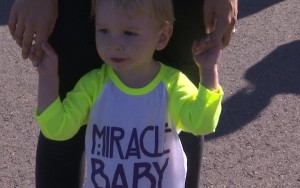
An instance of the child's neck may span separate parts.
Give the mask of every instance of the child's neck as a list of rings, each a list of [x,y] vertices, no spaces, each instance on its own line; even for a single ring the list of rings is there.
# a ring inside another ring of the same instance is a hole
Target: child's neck
[[[160,63],[153,60],[153,62],[148,65],[141,70],[132,72],[132,71],[117,73],[116,71],[116,73],[121,81],[127,86],[133,88],[140,88],[144,87],[152,81],[160,70]]]

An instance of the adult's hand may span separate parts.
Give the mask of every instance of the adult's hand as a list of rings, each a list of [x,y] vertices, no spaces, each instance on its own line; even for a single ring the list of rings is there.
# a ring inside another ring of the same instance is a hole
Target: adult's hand
[[[238,7],[238,0],[204,0],[204,21],[207,33],[211,33],[211,40],[206,44],[205,49],[206,50],[207,50],[213,47],[221,41],[223,45],[223,49],[229,45],[233,31],[235,25],[237,21]]]
[[[29,57],[30,49],[34,43],[36,49],[34,53],[34,61],[40,62],[42,60],[43,52],[41,48],[41,44],[47,41],[49,36],[53,31],[58,14],[58,0],[16,0],[12,7],[10,14],[8,26],[11,34],[13,38],[16,42],[22,49],[22,55],[23,59],[27,59]]]

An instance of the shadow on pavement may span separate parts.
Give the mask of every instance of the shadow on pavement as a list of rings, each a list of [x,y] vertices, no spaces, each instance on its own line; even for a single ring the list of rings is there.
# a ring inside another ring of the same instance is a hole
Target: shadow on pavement
[[[239,91],[223,103],[223,109],[216,133],[206,136],[206,140],[210,140],[222,136],[226,135],[238,130],[256,118],[262,110],[268,106],[272,98],[273,97],[279,94],[293,94],[300,95],[300,40],[297,40],[279,47],[259,62],[249,69],[247,71],[244,78],[249,81],[249,86]]]

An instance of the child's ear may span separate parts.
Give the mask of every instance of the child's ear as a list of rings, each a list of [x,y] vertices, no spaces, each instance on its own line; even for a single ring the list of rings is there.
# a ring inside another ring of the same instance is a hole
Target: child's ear
[[[172,35],[173,31],[173,26],[171,25],[166,25],[162,27],[160,33],[157,44],[156,45],[156,50],[160,50],[164,49],[167,45]]]

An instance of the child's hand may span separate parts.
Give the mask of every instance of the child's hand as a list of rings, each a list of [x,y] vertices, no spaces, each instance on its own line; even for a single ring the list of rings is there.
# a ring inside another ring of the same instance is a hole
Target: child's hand
[[[194,60],[199,67],[203,70],[211,70],[216,67],[215,66],[217,63],[221,53],[222,46],[221,42],[215,46],[208,50],[204,51],[207,43],[210,41],[210,36],[207,36],[206,38],[196,41],[195,40],[192,47],[192,51]]]
[[[38,72],[40,76],[57,76],[58,74],[58,57],[54,50],[50,45],[49,43],[45,42],[41,45],[44,54],[42,60],[42,62],[38,62],[38,64],[35,60],[35,46],[32,46],[29,58],[33,61],[33,66],[37,67]]]

